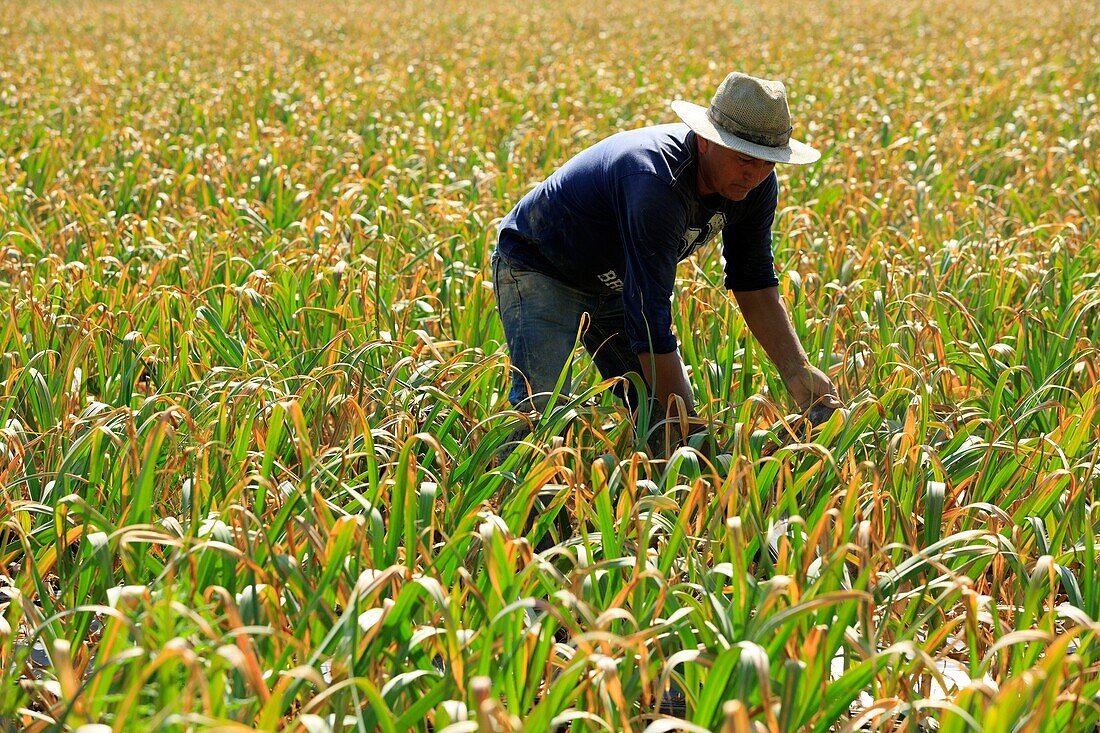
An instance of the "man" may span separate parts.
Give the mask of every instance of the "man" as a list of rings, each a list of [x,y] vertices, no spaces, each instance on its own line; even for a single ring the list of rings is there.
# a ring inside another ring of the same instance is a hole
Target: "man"
[[[708,108],[680,100],[671,106],[685,124],[669,124],[618,133],[579,153],[524,197],[500,224],[498,243],[492,259],[495,293],[514,370],[509,400],[517,410],[542,412],[564,369],[568,369],[578,331],[585,319],[581,341],[605,379],[639,371],[659,405],[673,411],[678,395],[690,416],[695,414],[693,396],[672,329],[671,305],[677,264],[722,231],[726,287],[732,291],[749,328],[775,364],[797,406],[820,416],[842,406],[828,376],[809,362],[779,296],[771,246],[771,230],[777,203],[776,163],[807,164],[819,159],[818,151],[789,137],[792,129],[784,84],[733,72],[721,83]],[[616,393],[636,408],[638,395],[620,390]]]

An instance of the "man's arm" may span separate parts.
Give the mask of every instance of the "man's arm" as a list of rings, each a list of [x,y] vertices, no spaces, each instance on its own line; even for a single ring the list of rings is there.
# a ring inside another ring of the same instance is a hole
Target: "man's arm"
[[[679,395],[687,406],[688,416],[695,416],[693,396],[682,360],[677,350],[667,354],[639,353],[638,355],[643,375],[653,395],[664,410],[669,408],[671,395]],[[667,416],[673,418],[677,417],[674,412],[669,412]]]
[[[642,372],[653,396],[661,406],[659,416],[667,420],[663,429],[651,437],[649,444],[651,451],[656,451],[655,455],[665,455],[684,442],[685,437],[706,431],[706,424],[696,417],[692,392],[682,360],[678,351],[664,354],[645,352],[638,354]],[[704,441],[700,449],[705,457],[712,457],[713,441]],[[680,396],[688,414],[683,415],[679,412],[675,396]]]
[[[776,286],[759,290],[733,292],[746,323],[769,357],[775,364],[792,397],[800,409],[804,411],[816,403],[832,409],[839,409],[843,406],[829,377],[819,369],[811,365],[794,330]]]

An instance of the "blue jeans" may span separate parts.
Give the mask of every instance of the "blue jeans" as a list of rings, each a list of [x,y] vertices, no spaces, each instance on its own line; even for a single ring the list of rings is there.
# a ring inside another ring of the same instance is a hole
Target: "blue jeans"
[[[494,250],[491,258],[495,296],[513,366],[509,401],[518,410],[543,412],[564,369],[562,395],[570,392],[572,357],[583,315],[587,313],[590,319],[580,339],[604,379],[619,377],[631,372],[641,373],[639,358],[631,349],[625,333],[623,300],[620,294],[596,295],[578,290],[552,277],[523,267]],[[634,409],[638,404],[638,394],[631,383],[624,389],[620,383],[612,391]]]

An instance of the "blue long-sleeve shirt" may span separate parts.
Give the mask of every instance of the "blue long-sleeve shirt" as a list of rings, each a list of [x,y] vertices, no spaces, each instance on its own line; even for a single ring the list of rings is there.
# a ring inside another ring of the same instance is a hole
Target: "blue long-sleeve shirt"
[[[777,203],[778,184],[774,172],[738,203],[715,194],[701,198],[696,191],[697,157],[695,134],[685,124],[669,124],[618,133],[580,152],[525,196],[500,224],[498,247],[510,260],[560,280],[580,290],[596,294],[621,293],[624,299],[626,333],[635,352],[670,353],[678,346],[672,331],[671,303],[677,264],[722,231],[725,286],[734,291],[756,290],[777,285],[771,246],[771,230]]]

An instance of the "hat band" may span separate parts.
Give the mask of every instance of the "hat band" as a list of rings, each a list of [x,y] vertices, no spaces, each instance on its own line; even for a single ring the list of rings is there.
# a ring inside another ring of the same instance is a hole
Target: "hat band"
[[[788,144],[793,127],[789,127],[785,132],[774,134],[768,134],[746,128],[740,124],[731,116],[711,105],[707,112],[709,118],[717,126],[724,129],[749,142],[766,147],[782,147]]]

